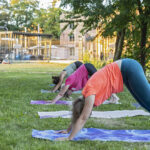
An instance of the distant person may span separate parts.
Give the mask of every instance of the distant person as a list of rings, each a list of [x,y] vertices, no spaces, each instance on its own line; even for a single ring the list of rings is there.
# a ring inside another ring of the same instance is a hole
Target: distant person
[[[3,59],[2,64],[10,64],[9,60],[7,59]]]
[[[100,54],[100,60],[103,60],[104,59],[104,55],[102,51]]]
[[[113,49],[110,49],[109,56],[108,58],[111,59],[113,59],[114,56]]]

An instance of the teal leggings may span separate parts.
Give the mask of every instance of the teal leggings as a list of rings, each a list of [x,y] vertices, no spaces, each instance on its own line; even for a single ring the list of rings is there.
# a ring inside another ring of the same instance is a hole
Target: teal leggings
[[[147,110],[150,112],[150,85],[148,81],[145,76],[142,66],[135,60],[131,59],[122,59],[121,70],[121,72],[123,77],[123,81],[126,86],[135,99],[139,102],[141,106],[142,106]]]

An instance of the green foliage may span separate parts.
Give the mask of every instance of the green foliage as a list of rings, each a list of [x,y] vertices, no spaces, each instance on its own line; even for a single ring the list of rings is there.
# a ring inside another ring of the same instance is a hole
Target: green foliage
[[[150,29],[149,31],[150,20],[146,19],[149,17],[150,13],[150,2],[149,0],[149,5],[147,1],[143,1],[143,2],[138,1],[138,3],[135,3],[135,1],[132,1],[129,7],[130,12],[130,16],[131,20],[128,24],[128,28],[126,30],[126,34],[125,41],[126,39],[125,46],[126,50],[124,54],[123,53],[123,57],[129,57],[138,60],[140,63],[143,58],[145,62],[144,67],[142,63],[142,65],[144,69],[148,69],[149,68],[148,65],[150,58],[150,48],[148,42],[148,40],[150,36]],[[143,24],[145,24],[144,26],[143,28]],[[146,9],[143,8],[146,7]],[[147,12],[148,10],[149,12],[149,13]],[[144,13],[144,17],[143,15]]]
[[[83,58],[83,62],[86,63],[90,61],[90,55],[88,50],[87,49],[84,53]]]
[[[1,4],[0,7],[1,14],[0,15],[0,26],[2,26],[6,25],[8,28],[8,30],[15,31],[24,31],[26,27],[29,32],[36,31],[38,30],[38,24],[40,25],[40,29],[45,33],[48,33],[53,35],[53,36],[58,38],[60,35],[60,26],[59,22],[60,18],[61,10],[62,9],[56,8],[39,9],[39,1],[37,0],[25,0],[13,1],[8,3],[7,0],[2,0],[0,3]]]
[[[38,1],[38,0],[29,1],[23,0],[21,1],[17,2],[19,3],[14,3],[11,7],[11,13],[10,17],[11,27],[9,30],[18,30],[22,31],[23,29],[23,32],[25,27],[29,29],[32,29],[32,26],[35,15],[35,11],[37,10],[39,2]]]
[[[111,63],[113,60],[102,60],[95,58],[91,58],[88,50],[87,49],[84,53],[83,58],[83,62],[86,63],[90,63],[94,65],[97,69],[99,69],[103,67],[107,64]]]
[[[140,1],[142,0],[111,0],[113,1],[97,0],[93,1],[89,0],[85,1],[86,0],[79,0],[75,1],[69,0],[62,0],[61,3],[62,6],[66,6],[68,5],[72,8],[72,12],[68,12],[68,15],[66,15],[66,22],[69,24],[73,22],[83,22],[83,27],[82,32],[85,33],[90,30],[98,28],[100,33],[105,37],[109,37],[116,36],[118,32],[122,31],[123,29],[127,29],[127,33],[125,35],[125,46],[127,46],[127,51],[125,55],[124,56],[135,58],[140,61],[144,69],[147,62],[148,64],[150,53],[148,40],[150,37],[150,29],[149,31],[150,23],[150,1],[146,0]],[[117,46],[116,51],[118,50]]]
[[[36,27],[39,23],[40,25],[40,27],[44,33],[48,33],[53,35],[54,37],[58,38],[60,35],[60,23],[59,23],[60,21],[61,9],[57,8],[49,8],[47,9],[41,9],[36,11],[36,16],[34,20],[34,24]]]
[[[9,5],[7,1],[8,0],[1,0],[0,3],[0,26],[8,26],[9,16],[10,14],[9,9]]]
[[[86,32],[92,30],[90,29],[94,29],[99,26],[99,23],[101,19],[100,14],[102,14],[101,17],[104,13],[105,16],[105,6],[103,4],[103,0],[92,1],[88,0],[87,1],[83,0],[79,1],[81,0],[74,1],[70,0],[62,0],[61,2],[61,6],[64,7],[68,5],[71,7],[72,11],[69,11],[66,15],[66,19],[65,21],[69,24],[73,22],[83,22],[83,27],[82,32]]]

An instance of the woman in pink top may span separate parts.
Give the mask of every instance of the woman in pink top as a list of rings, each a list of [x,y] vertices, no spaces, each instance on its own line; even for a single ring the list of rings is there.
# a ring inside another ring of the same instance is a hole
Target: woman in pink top
[[[88,63],[81,65],[76,71],[67,78],[65,82],[65,86],[63,87],[59,93],[55,98],[56,99],[53,99],[51,103],[53,104],[55,103],[61,98],[65,95],[67,94],[69,95],[73,92],[71,91],[76,91],[80,90],[84,87],[88,80],[88,76],[92,76],[97,70],[96,69],[92,64]]]
[[[73,104],[72,120],[71,124],[68,128],[67,130],[60,131],[60,133],[67,133],[71,131],[71,132],[68,138],[59,138],[55,140],[72,140],[79,131],[79,130],[83,128],[83,127],[90,115],[94,106],[100,106],[105,100],[106,99],[111,96],[112,93],[118,93],[122,91],[123,91],[123,82],[133,96],[140,104],[143,107],[150,112],[150,85],[147,80],[145,76],[144,72],[141,66],[136,60],[130,59],[123,59],[115,62],[106,66],[95,73],[88,81],[82,92],[83,96],[83,98],[78,98]]]

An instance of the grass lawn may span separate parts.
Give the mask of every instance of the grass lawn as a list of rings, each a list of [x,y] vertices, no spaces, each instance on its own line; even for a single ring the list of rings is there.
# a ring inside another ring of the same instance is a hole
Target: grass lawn
[[[40,91],[42,89],[50,89],[49,85],[51,82],[51,76],[60,72],[66,65],[54,64],[41,64],[16,64],[4,65],[0,64],[0,150],[150,150],[150,143],[138,143],[116,142],[85,141],[81,141],[75,142],[71,141],[59,142],[54,142],[46,140],[32,138],[31,133],[33,129],[42,130],[55,129],[53,130],[66,129],[71,119],[53,118],[43,119],[39,119],[37,112],[40,111],[48,111],[67,110],[71,109],[67,106],[53,105],[54,106],[42,105],[31,105],[30,102],[31,99],[35,100],[42,99],[46,100],[54,98],[56,94],[41,94]],[[146,116],[138,116],[134,117],[129,117],[117,119],[96,119],[90,118],[86,123],[85,127],[90,127],[108,129],[150,129],[150,117]],[[130,106],[132,102],[136,102],[125,88],[124,92],[117,94],[120,98],[121,105],[115,105],[111,104],[107,105],[102,105],[99,107],[93,109],[95,110],[111,110],[136,109],[134,106]],[[74,98],[78,96],[76,95]]]

